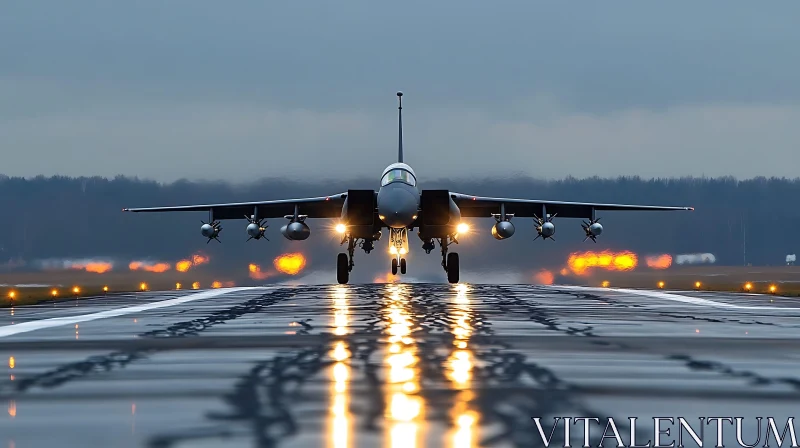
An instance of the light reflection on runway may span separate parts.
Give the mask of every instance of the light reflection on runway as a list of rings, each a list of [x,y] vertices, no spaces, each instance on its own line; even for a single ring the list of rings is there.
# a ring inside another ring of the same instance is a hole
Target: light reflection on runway
[[[453,320],[451,331],[454,336],[453,344],[455,348],[448,359],[447,375],[454,389],[458,391],[451,414],[455,427],[448,435],[448,439],[445,445],[455,448],[470,448],[474,446],[477,438],[478,414],[470,405],[474,395],[471,389],[472,370],[474,361],[472,352],[469,346],[469,340],[473,330],[471,319],[471,303],[468,295],[469,287],[464,284],[459,284],[454,287],[456,293],[450,313]]]
[[[420,385],[416,342],[412,335],[413,324],[410,312],[408,288],[406,285],[386,285],[385,290],[387,305],[381,313],[388,325],[388,350],[384,362],[389,369],[386,387],[388,409],[385,410],[386,426],[388,433],[387,446],[393,448],[413,448],[421,445],[424,434],[424,401],[418,394]]]
[[[798,299],[775,299],[789,310],[753,309],[773,305],[773,297],[694,293],[706,300],[741,305],[742,309],[724,308],[670,299],[644,292],[507,285],[391,285],[334,285],[245,290],[139,313],[41,329],[0,339],[0,406],[7,407],[0,422],[0,446],[51,446],[54,439],[63,447],[91,446],[103,439],[118,447],[183,448],[188,446],[353,448],[362,446],[411,447],[541,446],[530,416],[613,416],[624,422],[628,416],[681,415],[688,407],[705,416],[735,410],[752,422],[753,416],[770,414],[785,420],[800,399],[797,362],[785,357],[798,341]],[[130,296],[80,302],[81,310],[69,305],[18,308],[14,317],[2,314],[0,324],[101,312],[130,306]],[[135,299],[146,303],[170,298],[148,291]],[[582,433],[574,432],[572,447],[581,445]],[[562,445],[557,431],[550,446]]]
[[[344,340],[337,340],[333,345],[333,349],[330,355],[335,362],[330,370],[331,384],[331,398],[328,445],[332,448],[349,448],[352,444],[351,436],[352,416],[349,407],[350,400],[348,387],[350,379],[351,369],[347,362],[351,357],[348,345]],[[349,305],[348,300],[348,287],[344,285],[336,285],[333,292],[333,322],[334,332],[339,338],[348,334]]]

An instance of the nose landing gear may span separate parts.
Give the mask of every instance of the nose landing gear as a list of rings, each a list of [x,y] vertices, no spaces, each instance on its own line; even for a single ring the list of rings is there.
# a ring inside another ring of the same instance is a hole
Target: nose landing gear
[[[397,275],[399,268],[400,274],[406,274],[407,270],[407,263],[403,255],[408,253],[408,231],[405,227],[401,229],[391,229],[390,238],[390,253],[394,255],[391,266],[392,275]]]
[[[397,275],[399,267],[400,273],[404,275],[407,271],[407,263],[405,258],[399,258],[399,263],[397,258],[393,258],[391,267],[392,271],[392,275]]]

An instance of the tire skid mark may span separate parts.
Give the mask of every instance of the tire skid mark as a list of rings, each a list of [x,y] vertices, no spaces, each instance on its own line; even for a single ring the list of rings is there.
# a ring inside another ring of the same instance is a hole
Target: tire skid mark
[[[73,380],[124,368],[131,363],[145,359],[161,350],[154,348],[142,348],[128,351],[118,351],[103,355],[90,356],[84,360],[63,365],[44,373],[28,377],[22,377],[12,382],[7,380],[0,388],[0,396],[22,394],[36,388],[51,389],[60,386]],[[264,308],[294,296],[296,292],[290,289],[278,289],[248,300],[232,307],[214,312],[208,316],[187,321],[175,323],[163,329],[154,330],[140,334],[140,338],[175,338],[195,336],[212,327],[246,315],[261,312]]]

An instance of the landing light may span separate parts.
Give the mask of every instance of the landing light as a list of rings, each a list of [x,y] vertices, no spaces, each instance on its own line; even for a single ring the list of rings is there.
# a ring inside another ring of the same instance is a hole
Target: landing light
[[[398,251],[396,247],[395,246],[391,246],[390,249],[390,254],[392,254],[394,255],[398,253]]]
[[[407,252],[408,251],[404,248],[401,248],[399,251],[399,252],[401,255],[405,255]]]
[[[340,223],[335,226],[336,233],[344,234],[346,231],[346,227],[344,224]]]
[[[469,231],[469,227],[468,224],[465,223],[461,223],[456,226],[457,233],[462,234],[466,233]]]

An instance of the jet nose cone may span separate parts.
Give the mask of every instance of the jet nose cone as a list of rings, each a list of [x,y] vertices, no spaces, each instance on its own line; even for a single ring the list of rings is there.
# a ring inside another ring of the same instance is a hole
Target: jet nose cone
[[[406,227],[412,223],[416,218],[418,207],[418,197],[412,192],[401,187],[399,188],[385,188],[380,191],[378,197],[378,210],[381,220],[388,226],[394,228],[401,228]]]

